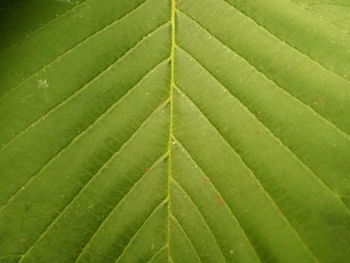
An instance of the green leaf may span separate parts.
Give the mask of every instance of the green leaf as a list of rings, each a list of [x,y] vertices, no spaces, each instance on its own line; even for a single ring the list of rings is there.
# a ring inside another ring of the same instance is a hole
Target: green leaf
[[[350,263],[350,32],[349,1],[345,0],[101,0],[71,1],[21,0],[0,3],[1,23],[0,58],[0,263],[48,263],[213,262]]]

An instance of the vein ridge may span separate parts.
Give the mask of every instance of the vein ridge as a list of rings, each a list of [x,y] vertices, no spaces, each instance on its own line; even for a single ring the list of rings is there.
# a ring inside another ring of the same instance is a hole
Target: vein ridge
[[[301,237],[299,233],[290,222],[276,202],[265,188],[253,171],[244,160],[243,158],[227,140],[221,133],[208,118],[196,104],[187,96],[182,90],[178,88],[182,95],[183,94],[188,99],[190,103],[192,103],[194,107],[198,109],[198,110],[201,114],[216,131],[219,136],[232,150],[246,168],[251,174],[259,186],[265,193],[272,203],[273,205],[281,215],[283,219],[287,222],[290,227],[297,236],[301,242],[310,253],[315,259],[317,261],[318,261],[314,254],[312,252],[309,247]]]
[[[167,210],[168,214],[167,221],[167,232],[168,254],[168,261],[172,261],[171,256],[170,244],[169,244],[171,232],[170,229],[171,202],[171,191],[170,187],[171,187],[170,181],[172,177],[172,158],[173,160],[172,151],[173,151],[172,147],[173,141],[172,143],[173,126],[174,98],[173,93],[174,89],[175,77],[175,60],[176,38],[176,16],[177,4],[176,0],[171,0],[170,4],[171,4],[170,12],[171,22],[171,39],[170,62],[171,72],[169,88],[170,109],[169,114],[169,133],[168,150],[167,148],[169,158],[168,159],[168,164],[167,187]]]

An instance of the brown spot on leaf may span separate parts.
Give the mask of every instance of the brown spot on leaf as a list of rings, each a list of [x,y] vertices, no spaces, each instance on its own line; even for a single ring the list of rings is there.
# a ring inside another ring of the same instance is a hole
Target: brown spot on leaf
[[[203,178],[203,182],[207,184],[210,182],[210,178],[206,176]]]
[[[256,117],[259,118],[262,116],[261,112],[260,111],[256,111],[255,114]]]
[[[225,202],[222,196],[220,195],[222,194],[217,194],[216,197],[216,202],[221,205],[223,205]]]

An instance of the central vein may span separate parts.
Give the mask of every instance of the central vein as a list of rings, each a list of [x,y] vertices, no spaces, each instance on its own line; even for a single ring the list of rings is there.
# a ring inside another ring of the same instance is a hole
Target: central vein
[[[170,225],[171,209],[170,186],[170,181],[172,177],[172,156],[173,134],[173,120],[174,98],[175,72],[175,62],[176,32],[176,24],[175,26],[176,20],[176,0],[171,0],[171,51],[170,58],[171,68],[170,72],[171,76],[170,75],[169,96],[170,109],[169,120],[169,130],[168,153],[168,171],[167,190],[168,212],[168,220],[167,224],[168,228],[167,238],[168,248],[168,256],[170,262],[171,260],[169,239],[170,241]]]

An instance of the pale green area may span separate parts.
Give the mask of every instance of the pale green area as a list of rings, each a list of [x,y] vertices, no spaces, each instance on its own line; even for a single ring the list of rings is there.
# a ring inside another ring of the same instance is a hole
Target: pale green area
[[[330,22],[342,29],[350,35],[350,2],[347,0],[292,0],[297,4],[303,9],[311,13],[320,19],[322,19]]]
[[[195,262],[270,263],[350,263],[350,32],[347,28],[347,0],[101,0],[67,1],[19,0],[10,4],[1,4],[0,12],[7,22],[1,26],[0,78],[0,263],[113,263],[152,262],[190,263]]]

